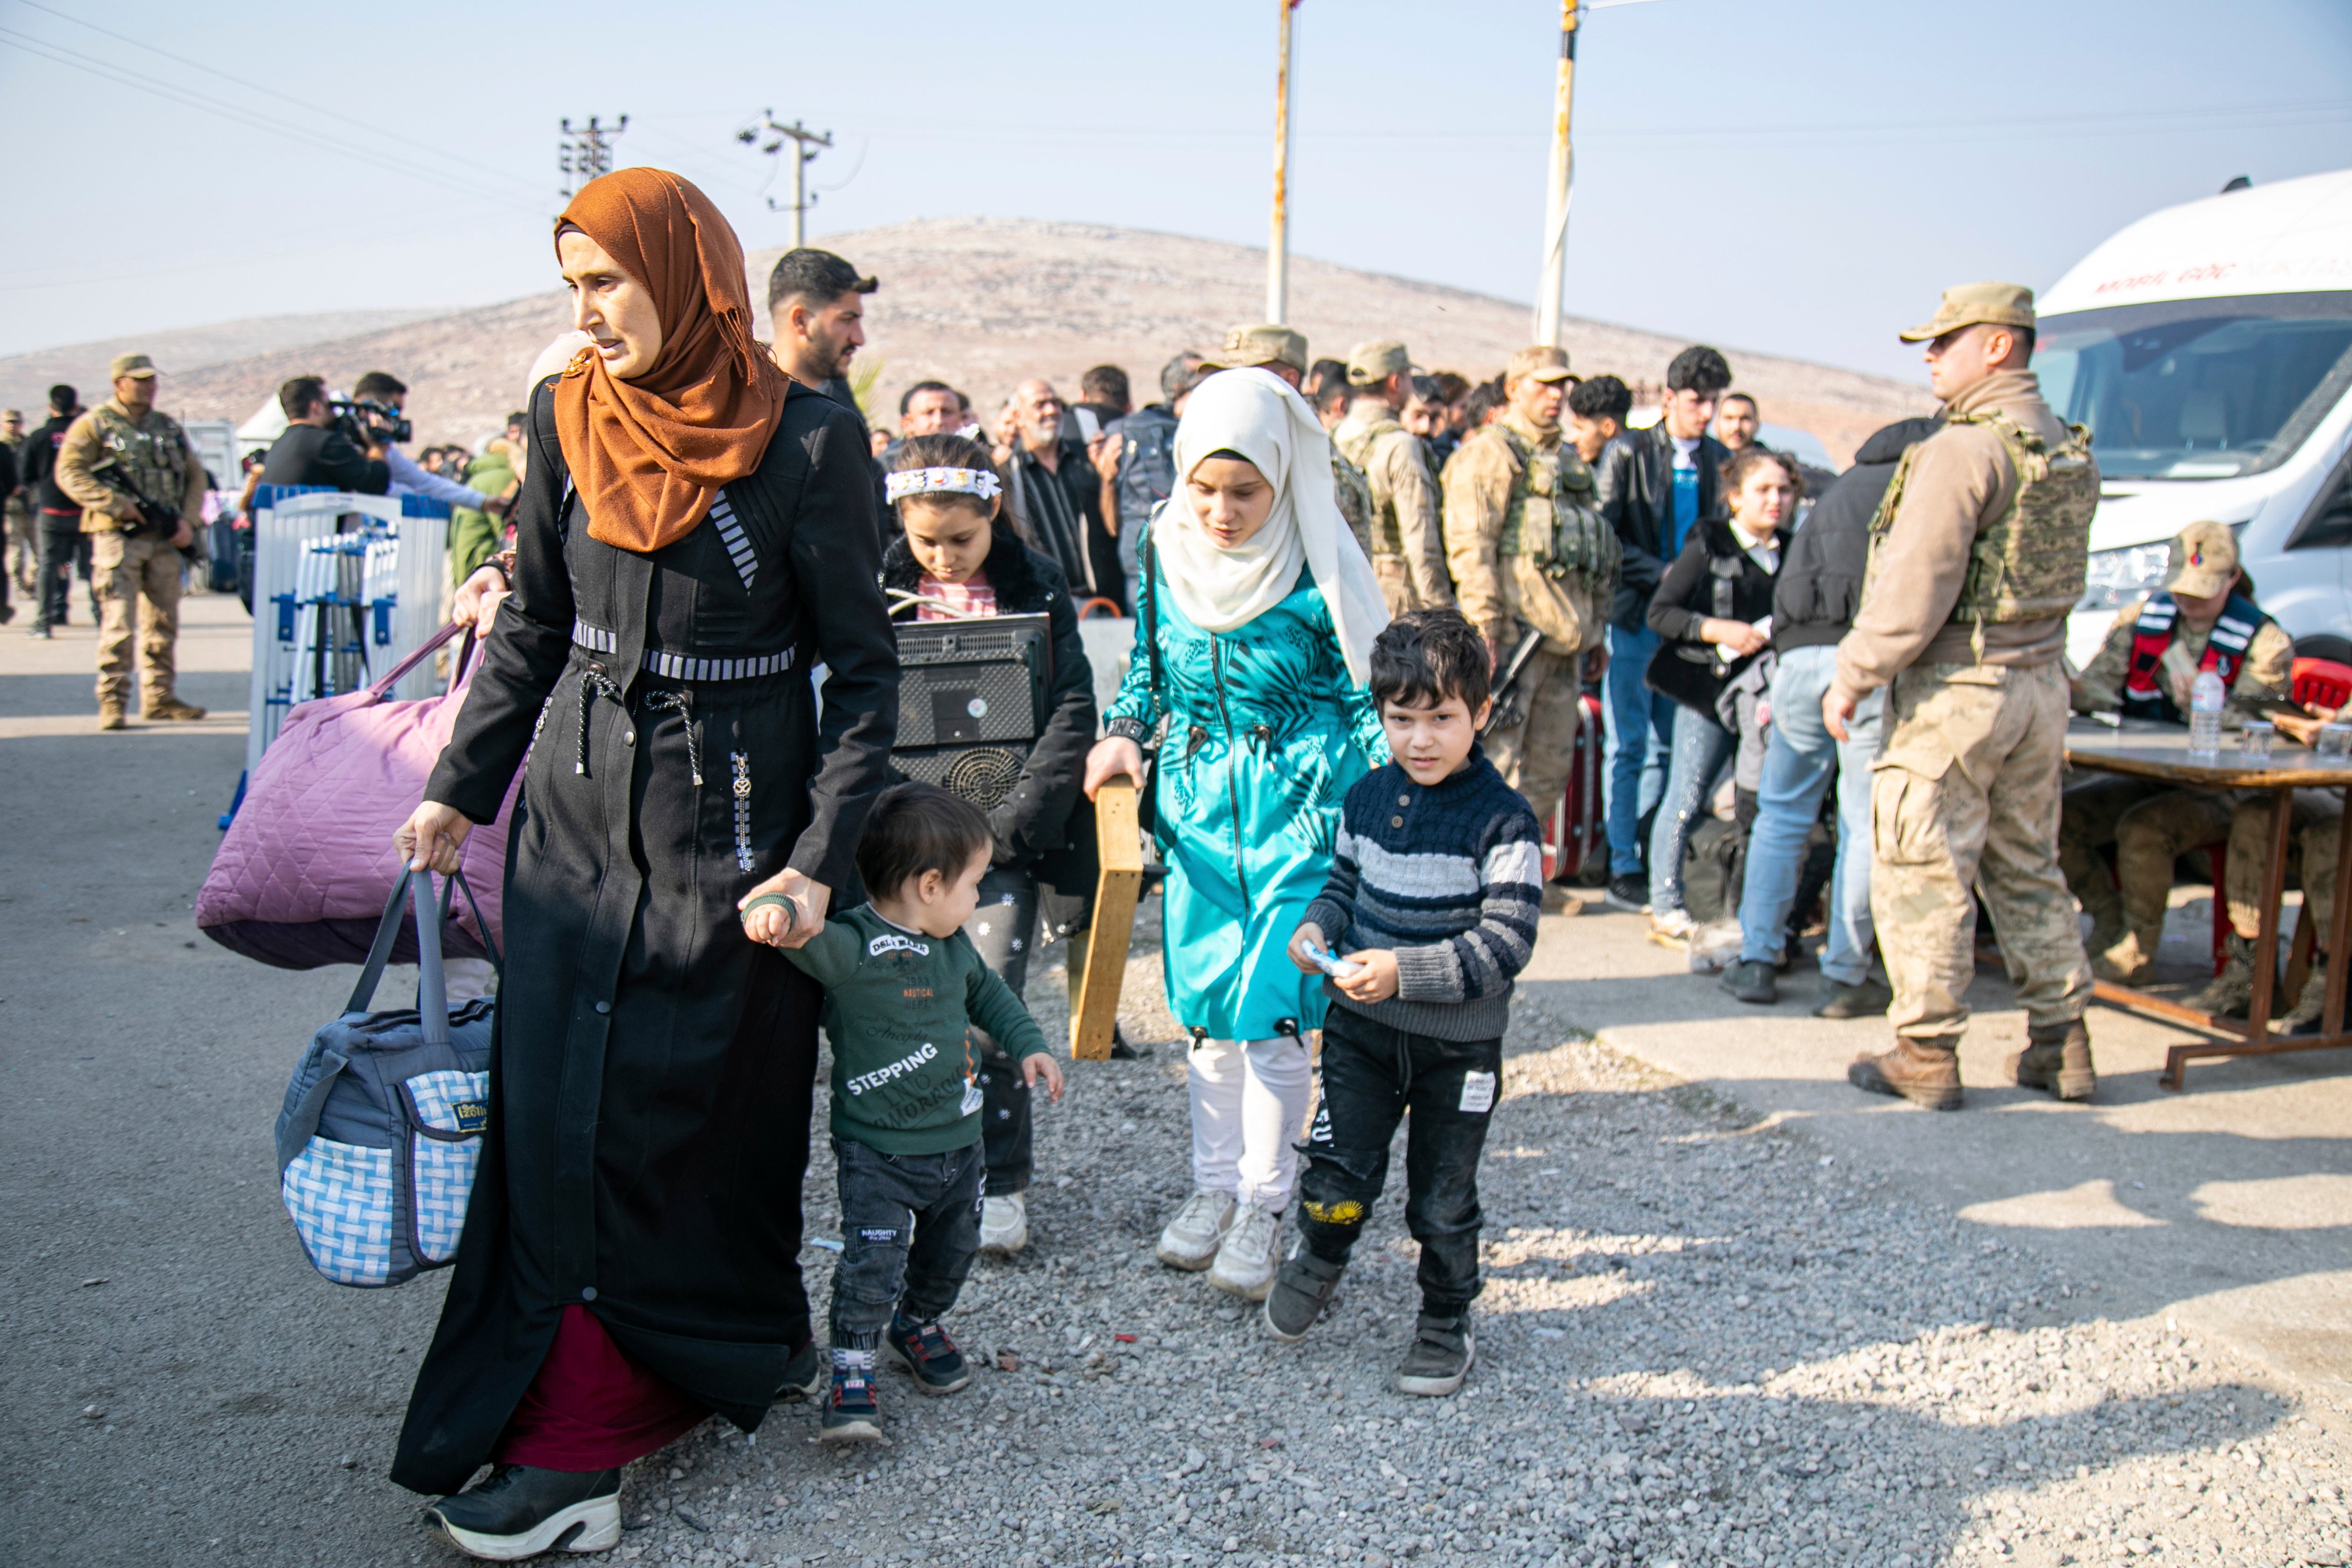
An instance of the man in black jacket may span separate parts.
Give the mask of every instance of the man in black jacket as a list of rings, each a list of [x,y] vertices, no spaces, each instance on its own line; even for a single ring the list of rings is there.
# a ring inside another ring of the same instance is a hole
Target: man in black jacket
[[[62,384],[49,388],[50,418],[26,438],[21,449],[19,481],[26,489],[38,530],[37,565],[37,596],[32,637],[48,639],[53,626],[67,625],[70,583],[77,571],[89,583],[91,554],[89,536],[80,531],[81,507],[58,487],[56,476],[57,457],[66,433],[82,411],[75,387]],[[90,605],[93,624],[100,618],[93,587]]]
[[[1883,1015],[1891,1000],[1889,988],[1871,975],[1875,934],[1870,906],[1872,760],[1879,748],[1883,692],[1873,692],[1858,709],[1843,743],[1829,735],[1821,718],[1822,699],[1835,674],[1836,647],[1857,609],[1867,563],[1871,520],[1905,450],[1933,433],[1941,422],[1926,416],[1899,421],[1872,435],[1857,452],[1855,465],[1829,487],[1792,540],[1774,592],[1772,643],[1778,660],[1770,692],[1772,721],[1759,794],[1759,815],[1750,833],[1740,911],[1743,931],[1740,960],[1725,973],[1723,985],[1745,1002],[1768,1003],[1778,999],[1774,980],[1811,828],[1833,773],[1839,788],[1836,858],[1830,889],[1828,937],[1820,961],[1828,993],[1816,1016],[1844,1018]]]
[[[1664,794],[1674,702],[1647,689],[1643,679],[1660,639],[1646,627],[1646,612],[1664,569],[1699,519],[1721,513],[1720,467],[1730,454],[1706,432],[1732,374],[1718,351],[1696,344],[1685,350],[1669,364],[1661,420],[1647,429],[1627,431],[1604,447],[1596,473],[1600,510],[1621,542],[1622,564],[1609,631],[1606,810],[1611,865],[1608,901],[1637,911],[1648,906],[1643,826]]]
[[[383,495],[389,492],[390,470],[381,453],[372,448],[364,452],[336,428],[331,401],[321,378],[300,375],[282,384],[278,398],[289,425],[269,449],[260,481],[270,485],[322,486],[359,494]]]

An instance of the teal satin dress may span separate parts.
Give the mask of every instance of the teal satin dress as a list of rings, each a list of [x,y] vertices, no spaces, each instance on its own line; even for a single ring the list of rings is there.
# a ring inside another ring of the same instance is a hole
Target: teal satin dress
[[[1162,686],[1155,695],[1147,638],[1154,617],[1139,614],[1137,645],[1108,720],[1112,732],[1148,731],[1169,720],[1153,779],[1159,844],[1170,872],[1164,885],[1163,963],[1169,1007],[1180,1024],[1212,1038],[1248,1040],[1319,1027],[1326,1005],[1319,975],[1303,974],[1286,957],[1290,939],[1329,871],[1345,791],[1390,755],[1373,703],[1347,670],[1326,602],[1304,570],[1289,595],[1254,620],[1227,633],[1208,634],[1185,616],[1161,582],[1155,582]]]

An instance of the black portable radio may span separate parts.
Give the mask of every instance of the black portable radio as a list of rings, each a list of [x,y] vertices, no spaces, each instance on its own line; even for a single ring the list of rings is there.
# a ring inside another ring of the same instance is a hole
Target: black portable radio
[[[906,778],[941,785],[987,811],[1003,802],[1015,787],[1045,721],[1050,653],[1049,619],[1042,614],[899,624],[896,629],[900,670],[898,726],[890,765]]]

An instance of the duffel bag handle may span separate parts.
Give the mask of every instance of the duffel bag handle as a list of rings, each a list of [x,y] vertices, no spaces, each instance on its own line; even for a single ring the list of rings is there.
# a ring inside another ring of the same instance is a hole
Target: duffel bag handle
[[[447,994],[441,947],[440,918],[446,918],[446,909],[436,909],[429,872],[404,867],[391,891],[372,948],[345,1010],[348,1015],[368,1011],[412,900],[418,931],[418,1009],[424,1045],[449,1044]],[[483,923],[484,942],[497,963],[496,949]],[[478,924],[482,919],[469,885],[465,889],[469,904],[474,904]],[[460,871],[450,878],[453,885],[464,883]]]
[[[452,668],[450,686],[454,689],[462,679],[465,668],[476,642],[476,628],[473,624],[451,621],[440,628],[369,688],[372,700],[381,701],[401,679],[462,630],[467,638]]]

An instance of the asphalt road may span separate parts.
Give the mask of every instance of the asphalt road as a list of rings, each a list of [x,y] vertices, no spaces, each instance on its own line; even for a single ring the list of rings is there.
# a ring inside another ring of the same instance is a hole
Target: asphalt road
[[[305,1263],[278,1201],[269,1133],[289,1071],[310,1032],[340,1010],[355,970],[278,973],[231,954],[196,933],[191,909],[242,765],[246,616],[232,598],[189,600],[181,694],[221,714],[198,725],[96,732],[87,620],[47,645],[24,637],[24,618],[0,630],[0,774],[15,809],[0,851],[0,1561],[19,1563],[401,1563],[423,1560],[417,1500],[382,1479],[408,1384],[439,1306],[439,1276],[387,1292],[330,1286]]]

